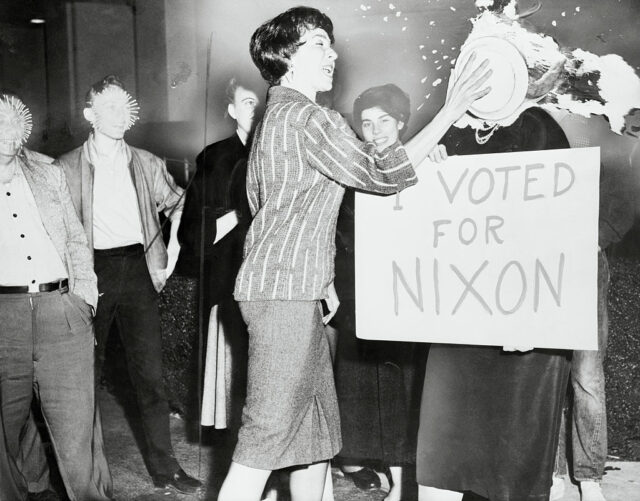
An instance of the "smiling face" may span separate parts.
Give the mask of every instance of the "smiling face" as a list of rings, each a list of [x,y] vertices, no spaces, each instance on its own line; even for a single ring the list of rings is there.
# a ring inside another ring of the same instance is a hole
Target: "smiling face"
[[[387,147],[395,143],[399,138],[399,132],[404,127],[404,123],[396,119],[380,107],[374,107],[363,110],[361,115],[362,125],[362,134],[365,141],[374,143],[378,151],[382,151]]]
[[[335,67],[335,62],[338,56],[331,45],[331,41],[325,30],[317,28],[305,31],[301,38],[296,52],[290,57],[289,70],[283,78],[281,83],[297,90],[303,93],[314,100],[316,92],[323,92],[331,90],[333,83],[333,78]]]

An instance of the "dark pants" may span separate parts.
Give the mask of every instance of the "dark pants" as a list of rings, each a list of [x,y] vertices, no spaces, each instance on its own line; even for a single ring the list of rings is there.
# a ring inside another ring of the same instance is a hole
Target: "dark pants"
[[[143,428],[146,448],[144,454],[149,472],[152,476],[161,475],[173,475],[179,468],[172,449],[169,424],[169,409],[162,376],[161,328],[158,306],[158,296],[150,278],[142,245],[133,245],[106,250],[95,250],[95,270],[98,278],[99,300],[95,321],[96,341],[96,381],[100,378],[104,362],[106,345],[112,322],[116,323],[125,352],[128,370],[135,391]]]
[[[111,480],[103,450],[101,436],[93,436],[93,422],[95,409],[93,376],[92,372],[94,340],[90,307],[79,297],[63,291],[32,294],[0,294],[0,448],[0,499],[14,500],[27,499],[27,482],[21,472],[22,460],[21,441],[28,440],[28,424],[33,396],[37,397],[52,443],[59,469],[69,497],[72,501],[94,501],[110,499]]]

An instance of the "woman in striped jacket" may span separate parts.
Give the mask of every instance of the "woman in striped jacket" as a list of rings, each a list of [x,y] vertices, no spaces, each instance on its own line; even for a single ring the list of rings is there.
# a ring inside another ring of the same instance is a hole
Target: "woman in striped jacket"
[[[482,87],[487,78],[486,61],[472,70],[473,60],[450,89],[446,103],[431,123],[418,133],[405,148],[398,142],[378,153],[374,143],[361,143],[340,114],[315,103],[317,93],[331,90],[337,55],[332,46],[334,40],[331,20],[316,9],[296,6],[260,26],[252,36],[250,47],[252,59],[270,85],[265,114],[255,133],[247,170],[247,192],[253,220],[245,241],[244,260],[238,274],[234,293],[249,331],[249,349],[247,396],[233,461],[218,498],[224,501],[258,500],[271,470],[295,466],[290,478],[292,500],[321,499],[328,462],[341,448],[340,424],[330,355],[323,324],[329,321],[340,303],[333,287],[336,221],[345,187],[384,194],[396,193],[418,181],[412,166],[423,161],[449,126],[464,113],[470,104],[489,90]],[[323,318],[321,301],[325,300],[328,312]]]

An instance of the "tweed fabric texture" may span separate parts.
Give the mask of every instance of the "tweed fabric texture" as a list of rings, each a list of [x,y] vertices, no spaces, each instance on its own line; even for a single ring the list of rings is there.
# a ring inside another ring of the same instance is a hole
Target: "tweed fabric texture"
[[[336,455],[341,447],[340,421],[328,342],[324,332],[318,301],[251,301],[239,303],[249,334],[249,351],[247,395],[242,417],[242,423],[233,457],[234,461],[249,467],[271,470],[328,460]]]
[[[64,173],[60,168],[52,164],[52,159],[38,153],[29,151],[25,148],[20,159],[21,167],[33,194],[44,227],[68,271],[70,291],[82,297],[86,303],[95,307],[98,299],[97,279],[93,269],[93,256],[87,244],[87,238],[75,212],[72,200]]]

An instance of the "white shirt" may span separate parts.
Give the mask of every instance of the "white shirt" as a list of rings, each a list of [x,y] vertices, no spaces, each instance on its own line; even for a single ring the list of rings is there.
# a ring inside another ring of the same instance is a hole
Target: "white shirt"
[[[39,211],[30,188],[22,170],[17,165],[10,183],[0,183],[0,254],[2,258],[0,265],[0,285],[11,286],[29,286],[29,292],[38,292],[38,285],[67,278],[68,274],[60,256],[54,246],[42,223]]]
[[[92,136],[87,143],[87,154],[94,168],[93,203],[93,244],[95,249],[107,249],[125,246],[144,242],[137,196],[129,168],[129,160],[127,148],[123,140],[118,141],[116,147],[107,152],[100,152],[95,146]]]

